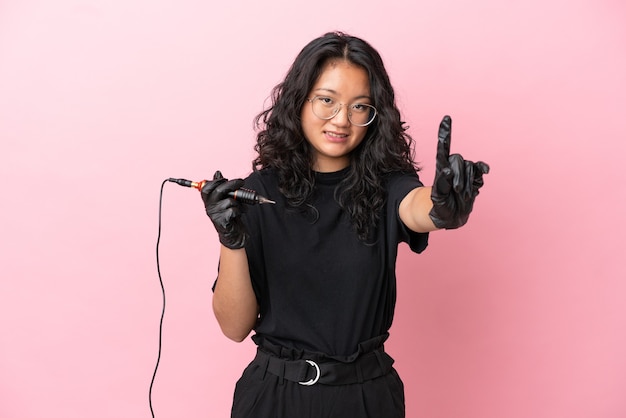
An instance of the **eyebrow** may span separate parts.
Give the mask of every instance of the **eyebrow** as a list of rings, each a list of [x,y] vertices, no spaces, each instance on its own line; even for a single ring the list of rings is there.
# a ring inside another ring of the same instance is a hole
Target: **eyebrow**
[[[318,88],[312,91],[317,92],[322,91],[336,95],[338,95],[337,91],[333,90],[334,89],[325,88],[321,87],[323,88]],[[354,100],[363,99],[367,99],[371,101],[373,99],[368,95],[362,95],[355,97]]]

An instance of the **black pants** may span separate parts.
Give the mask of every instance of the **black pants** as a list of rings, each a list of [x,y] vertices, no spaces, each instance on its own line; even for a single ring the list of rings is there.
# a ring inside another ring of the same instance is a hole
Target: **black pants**
[[[232,418],[405,418],[404,391],[403,384],[395,369],[390,366],[383,376],[347,384],[324,384],[322,379],[316,384],[306,386],[268,371],[267,362],[259,361],[257,357],[245,370],[236,386],[232,410]],[[310,380],[308,375],[304,380]]]

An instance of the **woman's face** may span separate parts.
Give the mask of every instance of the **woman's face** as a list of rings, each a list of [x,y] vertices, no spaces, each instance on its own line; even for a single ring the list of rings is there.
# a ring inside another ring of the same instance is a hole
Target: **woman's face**
[[[354,126],[348,118],[348,106],[356,103],[371,104],[369,80],[366,71],[360,67],[343,60],[332,60],[326,64],[320,76],[309,93],[308,100],[316,96],[323,96],[327,102],[333,101],[342,104],[339,111],[333,118],[326,120],[320,118],[313,113],[312,103],[307,101],[303,107],[301,117],[304,135],[313,148],[313,170],[320,172],[332,172],[341,170],[349,165],[349,155],[362,141],[367,131],[367,127]]]

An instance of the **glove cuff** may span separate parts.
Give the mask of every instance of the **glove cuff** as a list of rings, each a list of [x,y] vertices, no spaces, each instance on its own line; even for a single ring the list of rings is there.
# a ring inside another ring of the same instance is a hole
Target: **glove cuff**
[[[239,249],[244,248],[246,243],[247,243],[248,237],[247,233],[244,232],[232,233],[233,232],[225,234],[219,234],[219,240],[221,244],[230,249]]]
[[[437,215],[436,207],[434,207],[429,211],[429,216],[435,226],[439,229],[456,229],[462,226],[468,221],[469,215],[451,217],[451,219],[443,219]]]

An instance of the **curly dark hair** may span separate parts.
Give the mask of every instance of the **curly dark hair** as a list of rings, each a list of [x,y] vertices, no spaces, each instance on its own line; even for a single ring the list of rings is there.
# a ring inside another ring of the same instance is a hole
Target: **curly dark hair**
[[[352,153],[349,173],[337,188],[335,195],[336,200],[347,213],[360,239],[366,241],[373,236],[386,198],[384,183],[386,175],[393,172],[414,172],[420,170],[413,160],[413,140],[408,133],[395,102],[395,95],[380,54],[367,42],[359,38],[340,32],[330,32],[312,41],[303,48],[293,63],[284,80],[272,89],[271,106],[256,116],[257,142],[254,148],[259,153],[253,162],[253,170],[272,168],[277,174],[280,189],[290,205],[300,208],[310,206],[315,183],[311,147],[304,135],[301,123],[301,111],[313,86],[330,60],[345,60],[364,69],[368,74],[372,104],[377,108],[377,117],[368,127],[365,138]]]

